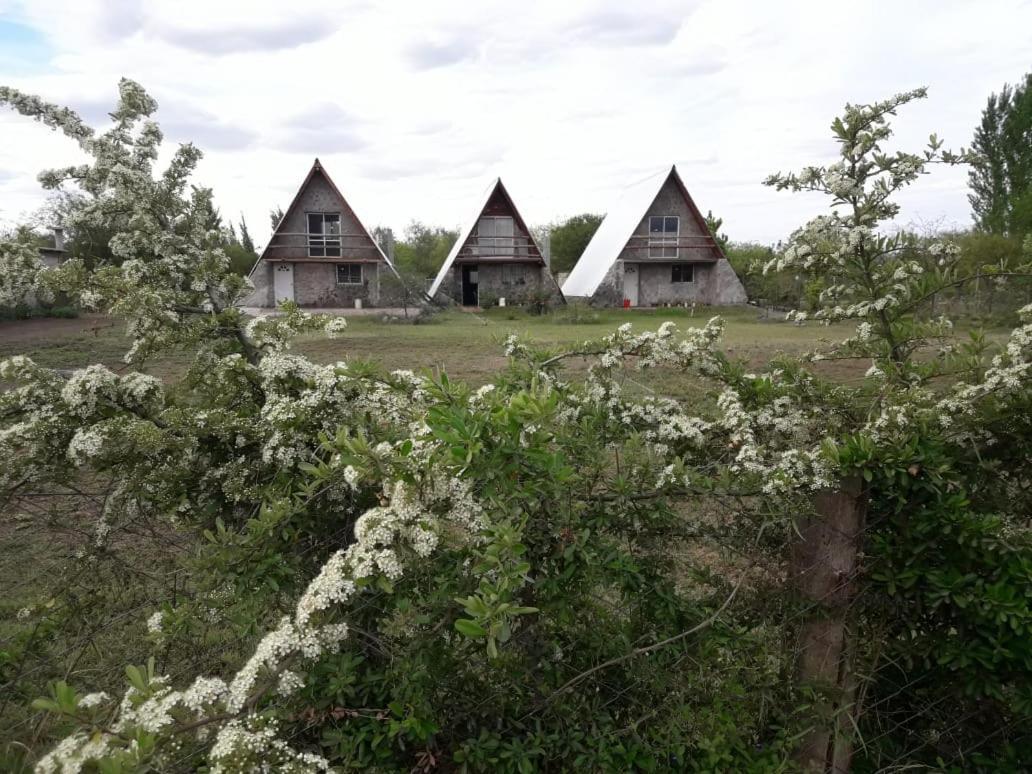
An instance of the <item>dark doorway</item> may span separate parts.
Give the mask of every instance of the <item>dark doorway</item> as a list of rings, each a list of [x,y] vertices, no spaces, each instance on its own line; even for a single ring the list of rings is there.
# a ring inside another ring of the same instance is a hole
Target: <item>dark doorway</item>
[[[478,267],[475,265],[462,266],[462,304],[465,306],[478,306]]]

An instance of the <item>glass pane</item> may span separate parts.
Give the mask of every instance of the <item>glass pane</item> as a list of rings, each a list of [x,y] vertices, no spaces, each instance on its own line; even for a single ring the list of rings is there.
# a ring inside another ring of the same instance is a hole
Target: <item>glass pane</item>
[[[478,228],[478,235],[482,237],[494,237],[494,220],[490,218],[483,218],[479,221]]]
[[[514,232],[514,223],[513,218],[503,217],[495,219],[495,235],[501,237],[512,237]]]
[[[663,232],[664,222],[663,216],[651,216],[649,223],[649,230],[651,234],[660,234]]]
[[[322,226],[323,220],[321,214],[311,213],[307,215],[308,227],[308,232],[311,234],[322,234]]]
[[[322,257],[326,255],[325,250],[320,243],[319,245],[314,244],[310,246],[309,253],[311,256],[318,257]]]
[[[324,233],[329,234],[337,235],[341,233],[341,221],[340,214],[328,214],[324,216]]]
[[[341,254],[341,249],[338,243],[337,244],[329,245],[325,248],[325,255],[328,256],[339,257]]]
[[[665,233],[677,235],[678,230],[678,218],[675,216],[667,216],[665,219]]]

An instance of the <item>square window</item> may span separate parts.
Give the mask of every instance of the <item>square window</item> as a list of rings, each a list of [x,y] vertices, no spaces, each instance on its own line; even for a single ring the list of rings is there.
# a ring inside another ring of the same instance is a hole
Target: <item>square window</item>
[[[672,272],[671,283],[690,283],[694,281],[694,265],[690,264],[674,264],[672,267]]]
[[[362,268],[361,264],[355,263],[350,263],[346,264],[336,264],[337,285],[347,285],[362,284]]]

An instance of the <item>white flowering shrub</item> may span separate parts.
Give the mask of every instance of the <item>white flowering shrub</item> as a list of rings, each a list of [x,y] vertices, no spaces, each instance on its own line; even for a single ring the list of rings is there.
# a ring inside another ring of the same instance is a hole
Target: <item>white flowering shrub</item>
[[[840,432],[823,440],[832,470],[862,473],[867,515],[857,556],[865,571],[859,606],[846,624],[854,628],[855,671],[865,675],[866,705],[848,709],[859,740],[879,740],[863,750],[865,761],[875,768],[909,762],[939,767],[960,761],[979,770],[1009,770],[1032,751],[1008,730],[1026,725],[1032,715],[1027,628],[1032,621],[1032,605],[1020,589],[1029,588],[1032,552],[1027,515],[1032,509],[1032,427],[1029,422],[1032,306],[1018,311],[1019,324],[1000,347],[979,332],[958,338],[952,321],[936,312],[936,302],[955,289],[978,282],[1000,283],[1028,278],[1032,264],[965,266],[958,261],[959,247],[945,240],[930,243],[889,225],[900,209],[893,196],[938,164],[964,163],[970,154],[946,152],[933,134],[924,153],[892,152],[885,147],[892,135],[889,119],[901,107],[926,95],[924,88],[870,105],[852,105],[831,125],[841,156],[836,163],[769,177],[767,183],[781,190],[823,192],[832,209],[797,230],[767,270],[798,272],[823,289],[814,321],[855,321],[855,335],[812,354],[808,360],[870,361],[859,388],[825,394],[826,406],[840,417]],[[872,706],[903,720],[907,733],[885,734],[879,713]],[[1007,742],[990,750],[983,739],[1001,734]],[[801,312],[789,316],[801,324],[809,315]]]
[[[934,762],[946,745],[1019,723],[1029,707],[1030,553],[1027,535],[1032,320],[1026,320],[997,352],[974,346],[963,359],[926,348],[953,335],[945,322],[915,318],[927,278],[876,227],[896,211],[888,198],[934,159],[955,161],[934,142],[930,157],[883,153],[888,116],[909,97],[849,109],[835,127],[846,161],[774,180],[781,187],[822,189],[853,212],[819,219],[799,232],[775,269],[806,266],[829,280],[823,319],[856,319],[856,335],[825,356],[874,360],[861,385],[830,384],[811,363],[782,358],[752,370],[720,351],[723,322],[637,331],[630,325],[567,352],[544,352],[513,334],[503,345],[511,366],[477,391],[447,378],[344,362],[320,365],[290,351],[291,338],[307,331],[346,335],[344,320],[315,319],[290,306],[282,316],[246,319],[233,305],[244,290],[209,231],[210,192],[186,187],[198,152],[184,145],[163,174],[153,172],[161,132],[149,118],[156,105],[137,85],[124,80],[113,131],[98,136],[71,112],[5,88],[0,99],[74,138],[92,164],[42,176],[48,186],[69,178],[96,197],[79,215],[111,230],[120,263],[88,272],[74,262],[40,280],[128,321],[133,369],[159,350],[189,350],[192,360],[177,383],[95,365],[66,374],[17,356],[0,364],[0,492],[7,503],[80,480],[108,484],[77,568],[101,568],[113,541],[144,526],[183,538],[185,584],[172,595],[124,615],[138,619],[142,667],[127,667],[128,686],[95,685],[82,697],[57,672],[38,706],[65,721],[35,760],[39,771],[252,770],[785,770],[796,740],[809,729],[813,690],[792,682],[794,633],[805,611],[785,585],[785,553],[814,495],[853,475],[864,479],[869,510],[857,619],[868,701],[859,718],[869,764]],[[980,720],[929,743],[941,714],[901,730],[895,713],[965,701],[980,708]],[[640,394],[632,374],[656,368],[698,386],[696,401]],[[988,760],[1004,769],[1029,750],[1015,735]],[[921,677],[916,689],[891,681],[901,663]],[[588,364],[583,379],[564,370],[572,359]]]
[[[37,247],[33,244],[22,241],[0,239],[0,308],[12,308],[28,303],[32,300],[46,298],[46,291],[40,285],[38,279],[43,267]]]
[[[910,382],[926,380],[971,367],[968,352],[951,343],[952,325],[947,319],[928,312],[937,296],[986,275],[996,283],[1032,273],[1028,265],[1005,271],[988,266],[973,272],[959,263],[960,246],[944,240],[931,243],[903,230],[887,233],[885,228],[900,211],[894,196],[928,172],[933,164],[959,164],[969,160],[969,153],[944,151],[942,141],[933,134],[925,151],[919,153],[891,152],[884,147],[893,135],[889,120],[901,106],[926,96],[926,89],[917,89],[871,105],[849,105],[832,126],[841,158],[830,165],[807,167],[798,173],[776,173],[765,182],[779,190],[820,192],[830,199],[831,214],[818,216],[793,233],[785,249],[767,264],[766,271],[789,271],[798,273],[821,285],[820,307],[811,317],[820,322],[857,321],[856,334],[831,351],[819,354],[823,358],[861,358],[873,360],[872,374]],[[943,348],[945,357],[914,357],[931,344]],[[803,323],[810,315],[799,311],[790,313],[790,318]]]

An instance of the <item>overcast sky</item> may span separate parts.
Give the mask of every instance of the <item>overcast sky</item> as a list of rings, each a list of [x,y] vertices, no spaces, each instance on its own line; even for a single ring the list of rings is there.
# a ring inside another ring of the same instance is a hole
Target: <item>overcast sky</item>
[[[826,127],[845,102],[869,102],[921,84],[930,87],[930,98],[900,114],[896,140],[911,150],[935,130],[952,147],[969,144],[987,95],[1032,69],[1032,1],[762,2],[758,0],[564,2],[335,2],[59,0],[0,0],[0,82],[76,108],[95,126],[103,126],[121,75],[140,81],[160,103],[157,117],[170,143],[192,141],[205,151],[197,181],[213,187],[224,216],[245,214],[259,245],[268,237],[268,209],[287,205],[317,155],[367,226],[388,225],[399,231],[412,219],[457,228],[490,179],[501,175],[528,222],[540,223],[586,211],[603,212],[622,186],[675,162],[700,208],[720,215],[731,238],[776,241],[819,210],[819,200],[763,188],[765,174],[829,160],[836,150]],[[35,175],[43,168],[76,162],[80,156],[73,142],[11,112],[0,112],[0,221],[11,223],[31,213],[44,200]],[[964,226],[970,221],[963,170],[937,170],[905,195],[902,223]]]

